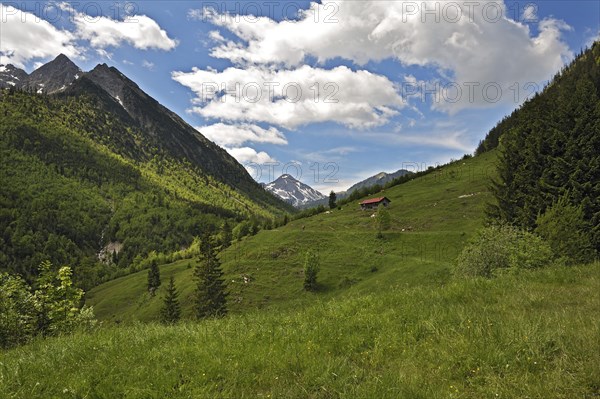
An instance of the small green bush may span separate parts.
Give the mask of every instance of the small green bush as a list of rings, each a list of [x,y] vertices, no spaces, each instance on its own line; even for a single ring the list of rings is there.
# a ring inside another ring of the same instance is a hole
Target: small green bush
[[[492,226],[482,229],[472,241],[466,246],[458,257],[454,273],[457,276],[467,277],[471,276],[492,277],[500,270],[507,269],[531,269],[543,267],[553,260],[553,254],[549,245],[539,237],[531,233],[516,228],[512,226],[506,225],[502,226]]]
[[[566,264],[571,264],[591,262],[596,256],[595,250],[592,243],[588,232],[591,230],[584,218],[583,210],[581,206],[576,207],[571,204],[567,196],[562,196],[543,214],[537,217],[537,224],[536,233],[543,237],[547,241],[554,252]]]
[[[36,281],[34,291],[21,277],[4,273],[0,273],[0,348],[6,348],[25,343],[35,335],[57,335],[72,332],[78,330],[92,330],[96,323],[92,307],[80,307],[84,292],[80,289],[73,286],[71,268],[66,266],[62,267],[57,270],[47,261],[43,261],[39,268],[39,275]]]
[[[316,291],[318,286],[317,283],[317,277],[320,267],[319,257],[317,253],[311,250],[306,252],[304,266],[304,289],[308,291]]]

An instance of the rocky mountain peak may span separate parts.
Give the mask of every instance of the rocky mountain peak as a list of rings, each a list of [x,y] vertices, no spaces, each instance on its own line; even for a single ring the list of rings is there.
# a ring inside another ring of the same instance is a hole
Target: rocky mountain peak
[[[24,87],[32,89],[39,93],[51,94],[65,89],[82,74],[82,70],[66,56],[64,54],[60,54],[53,60],[43,65],[31,73],[28,77]]]

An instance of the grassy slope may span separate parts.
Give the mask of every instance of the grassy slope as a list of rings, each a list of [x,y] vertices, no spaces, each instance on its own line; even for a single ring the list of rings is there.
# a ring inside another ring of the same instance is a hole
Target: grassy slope
[[[359,211],[357,204],[345,206],[342,210],[292,222],[281,228],[262,232],[233,245],[221,254],[230,293],[230,308],[234,313],[267,306],[290,307],[301,306],[314,298],[302,290],[302,264],[305,251],[310,248],[318,248],[321,258],[320,297],[327,298],[373,292],[395,285],[437,287],[449,279],[449,267],[468,238],[482,225],[484,204],[492,198],[487,190],[490,177],[494,174],[495,151],[475,158],[458,162],[411,182],[392,188],[382,193],[393,201],[390,208],[393,224],[383,240],[375,239],[376,229],[370,212]],[[164,286],[153,299],[145,293],[146,271],[105,283],[88,293],[87,303],[94,306],[97,316],[103,320],[151,320],[157,317],[161,304]],[[191,261],[185,261],[161,267],[163,282],[173,273],[186,316],[191,316],[191,297],[193,286]],[[243,275],[252,279],[248,284],[243,282]],[[473,193],[470,197],[458,198]]]
[[[166,327],[150,324],[104,328],[95,333],[37,341],[24,347],[0,353],[0,398],[386,398],[590,398],[600,395],[600,323],[598,319],[600,278],[600,264],[570,268],[553,268],[504,276],[491,280],[452,281],[434,290],[426,286],[406,288],[399,281],[381,292],[331,301],[314,300],[312,305],[297,312],[275,312],[253,311],[223,319]]]

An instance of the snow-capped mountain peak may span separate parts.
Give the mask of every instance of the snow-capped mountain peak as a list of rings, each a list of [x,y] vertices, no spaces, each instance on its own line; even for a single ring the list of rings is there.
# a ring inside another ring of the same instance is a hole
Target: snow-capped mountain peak
[[[300,207],[310,202],[326,198],[323,194],[309,186],[299,181],[289,174],[284,174],[271,183],[265,185],[264,188],[268,191],[294,206],[296,207]]]

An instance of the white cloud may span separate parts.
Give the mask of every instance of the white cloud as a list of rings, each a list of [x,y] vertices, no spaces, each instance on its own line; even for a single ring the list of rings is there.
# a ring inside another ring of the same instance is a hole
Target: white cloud
[[[319,63],[339,57],[353,61],[359,65],[390,58],[397,59],[401,64],[433,67],[464,88],[462,95],[458,100],[444,98],[433,107],[452,113],[464,108],[496,106],[498,101],[507,103],[515,101],[509,88],[516,83],[522,89],[529,82],[541,82],[551,77],[573,54],[562,40],[562,31],[570,29],[564,22],[552,18],[539,21],[539,35],[532,36],[528,26],[510,19],[504,1],[465,2],[429,2],[326,0],[321,4],[315,3],[296,20],[276,21],[267,17],[240,18],[207,10],[198,10],[189,14],[204,18],[236,35],[240,41],[226,41],[215,46],[211,51],[211,56],[227,59],[238,65],[264,65],[294,67],[306,62],[307,57],[315,57]],[[504,91],[495,103],[491,92],[485,94],[482,89],[487,83],[498,83]],[[474,82],[480,84],[471,99],[464,84]],[[527,16],[533,16],[536,9],[529,9]],[[429,15],[425,10],[434,10]]]
[[[365,137],[390,145],[399,146],[420,146],[438,148],[459,151],[469,153],[473,151],[473,146],[468,141],[467,133],[464,129],[460,131],[447,131],[433,134],[413,133],[402,134],[382,133],[370,133]]]
[[[278,70],[262,66],[250,66],[246,68],[229,67],[221,72],[211,69],[203,70],[195,68],[190,72],[173,72],[172,76],[174,80],[192,89],[197,95],[193,111],[204,117],[230,121],[255,122],[263,122],[290,129],[310,123],[333,121],[352,128],[367,128],[384,124],[405,105],[395,85],[385,76],[377,75],[365,70],[353,71],[343,65],[329,70],[304,65],[294,70]]]
[[[76,33],[79,38],[89,41],[93,48],[98,48],[117,47],[125,43],[127,43],[138,49],[145,50],[150,49],[167,50],[171,50],[178,45],[178,41],[170,38],[165,30],[160,27],[157,22],[145,15],[140,15],[126,16],[123,21],[115,20],[105,16],[97,17],[93,17],[73,11],[73,19],[76,26]]]
[[[153,69],[154,71],[155,64],[152,62],[145,60],[143,60],[141,65],[145,68],[152,71]]]
[[[465,142],[466,131],[452,131],[450,132],[445,132],[440,135],[431,135],[413,134],[395,135],[394,138],[391,138],[391,142],[398,144],[406,144],[418,146],[436,147],[454,150],[462,151],[469,154],[473,149],[471,145]]]
[[[216,42],[224,42],[225,40],[219,31],[215,30],[209,32],[209,38]]]
[[[349,146],[341,146],[328,149],[307,152],[300,150],[296,150],[294,155],[303,159],[307,163],[305,164],[311,165],[316,162],[323,164],[335,163],[340,162],[346,158],[346,155],[353,153],[360,152],[363,150],[357,147]]]
[[[233,156],[236,160],[242,164],[255,163],[261,165],[267,163],[275,162],[277,161],[264,151],[258,152],[255,149],[247,147],[242,147],[240,148],[225,148],[229,154]]]
[[[112,61],[112,53],[109,52],[103,49],[96,49],[96,52],[100,57],[105,58],[106,58]]]
[[[85,49],[78,43],[79,39],[88,41],[100,57],[111,59],[112,54],[105,50],[109,47],[116,47],[128,42],[135,48],[145,50],[149,49],[170,50],[177,46],[177,40],[169,38],[167,33],[152,19],[144,15],[126,16],[122,22],[106,17],[94,17],[78,12],[67,3],[59,3],[55,5],[63,11],[69,12],[75,25],[74,32],[57,28],[49,22],[31,13],[20,10],[10,5],[0,4],[0,17],[2,24],[0,55],[0,63],[6,64],[11,63],[19,67],[24,67],[27,62],[37,59],[47,60],[62,53],[69,57],[84,59]]]
[[[273,127],[266,129],[254,124],[237,124],[233,125],[217,123],[212,125],[197,127],[196,129],[200,131],[205,137],[219,145],[225,147],[237,147],[247,143],[266,143],[283,145],[287,144],[287,140],[281,131]]]
[[[82,56],[82,51],[74,42],[75,38],[73,34],[65,30],[58,29],[48,22],[38,18],[32,14],[0,3],[1,34],[0,41],[0,64],[11,64],[23,68],[26,62],[37,58],[45,59],[56,56],[61,53],[71,57],[77,58]]]

